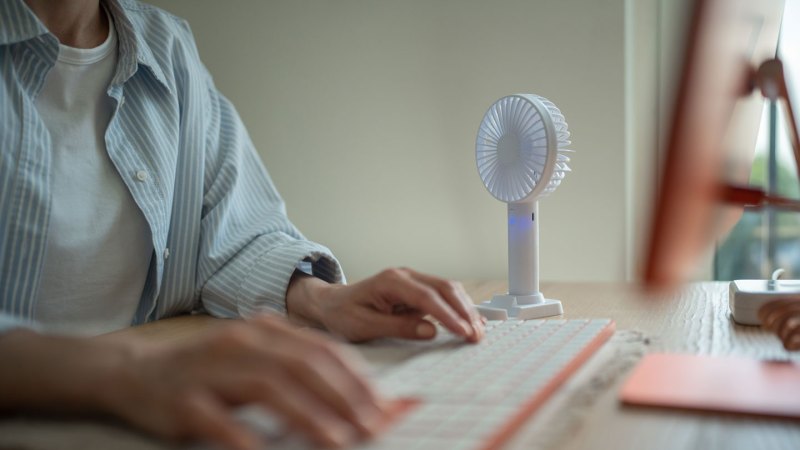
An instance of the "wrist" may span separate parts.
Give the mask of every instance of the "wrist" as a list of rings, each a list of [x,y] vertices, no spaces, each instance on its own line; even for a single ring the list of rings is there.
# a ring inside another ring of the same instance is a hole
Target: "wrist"
[[[107,351],[103,362],[97,366],[93,396],[94,401],[98,409],[113,414],[120,415],[128,403],[135,401],[141,392],[140,385],[136,376],[136,369],[140,370],[142,365],[140,360],[142,355],[145,351],[142,343],[127,338],[123,340],[109,337],[100,337],[98,338]]]
[[[299,272],[295,272],[291,279],[287,290],[286,297],[287,315],[290,321],[298,325],[324,328],[324,317],[323,313],[325,304],[329,300],[331,292],[339,286],[330,284],[318,278]]]

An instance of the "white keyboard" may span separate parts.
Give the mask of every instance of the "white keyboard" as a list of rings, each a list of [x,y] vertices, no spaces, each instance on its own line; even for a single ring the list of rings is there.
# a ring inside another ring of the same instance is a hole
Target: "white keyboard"
[[[486,450],[499,448],[573,372],[597,350],[614,332],[613,320],[567,320],[491,321],[487,323],[485,338],[479,344],[469,344],[441,330],[434,342],[420,344],[420,352],[398,366],[394,366],[377,377],[378,387],[385,395],[407,399],[409,407],[388,430],[374,441],[355,447],[361,450],[395,449],[404,450]],[[262,433],[270,450],[314,448],[305,439],[287,431],[273,418],[257,408],[242,410],[241,418]]]
[[[613,334],[615,324],[610,319],[597,320],[566,320],[492,321],[488,323],[486,337],[478,344],[466,344],[452,337],[430,348],[379,378],[378,385],[383,392],[391,396],[419,399],[418,403],[383,436],[359,449],[426,449],[471,450],[499,448],[516,430],[559,386]]]

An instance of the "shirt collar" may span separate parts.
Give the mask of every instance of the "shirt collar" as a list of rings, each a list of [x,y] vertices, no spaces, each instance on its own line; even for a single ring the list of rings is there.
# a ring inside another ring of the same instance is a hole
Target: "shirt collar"
[[[0,1],[0,45],[7,45],[32,39],[38,36],[49,33],[47,29],[32,12],[22,0]]]
[[[103,0],[106,4],[118,30],[119,50],[119,66],[116,74],[111,84],[121,84],[128,80],[137,70],[139,65],[145,66],[152,74],[166,89],[171,91],[170,86],[160,65],[156,60],[150,47],[144,38],[143,34],[130,19],[123,5],[117,0]]]
[[[118,66],[116,74],[112,80],[112,84],[122,84],[135,74],[140,65],[145,66],[150,72],[167,90],[171,90],[163,71],[154,56],[151,49],[124,9],[117,0],[103,0],[106,5],[113,20],[118,34],[119,50]],[[0,5],[0,45],[8,45],[33,39],[39,36],[50,34],[48,30],[38,18],[27,6],[23,0],[1,0]]]

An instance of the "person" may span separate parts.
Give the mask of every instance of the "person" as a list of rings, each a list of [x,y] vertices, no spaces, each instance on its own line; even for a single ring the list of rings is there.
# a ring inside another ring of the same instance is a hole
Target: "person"
[[[288,220],[284,204],[262,164],[234,107],[218,92],[200,60],[187,22],[137,0],[2,0],[0,8],[0,328],[0,409],[7,411],[83,411],[109,413],[160,437],[209,441],[232,449],[256,448],[256,436],[235,421],[231,412],[240,405],[257,403],[279,415],[289,425],[320,445],[339,447],[378,433],[392,414],[392,405],[365,379],[359,358],[313,327],[356,343],[385,336],[427,340],[437,333],[431,318],[470,342],[478,342],[484,326],[460,284],[405,268],[391,268],[356,284],[346,284],[339,263],[327,248],[306,239]],[[200,310],[218,317],[248,319],[227,322],[189,341],[154,344],[115,336],[92,337],[132,325]]]
[[[763,327],[767,330],[777,335],[783,344],[784,348],[789,351],[796,351],[800,350],[800,302],[794,299],[780,299],[765,303],[758,311],[757,315]]]

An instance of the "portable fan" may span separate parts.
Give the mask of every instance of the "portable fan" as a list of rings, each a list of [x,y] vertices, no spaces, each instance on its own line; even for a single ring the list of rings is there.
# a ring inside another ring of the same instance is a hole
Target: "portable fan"
[[[545,298],[539,290],[539,227],[538,200],[554,191],[569,170],[566,146],[570,144],[568,127],[564,117],[556,106],[544,97],[530,94],[517,94],[502,98],[492,105],[484,116],[478,132],[476,146],[476,161],[479,174],[487,190],[496,198],[508,204],[508,293],[497,295],[477,307],[486,318],[503,320],[509,318],[528,319],[563,314],[561,301]]]

